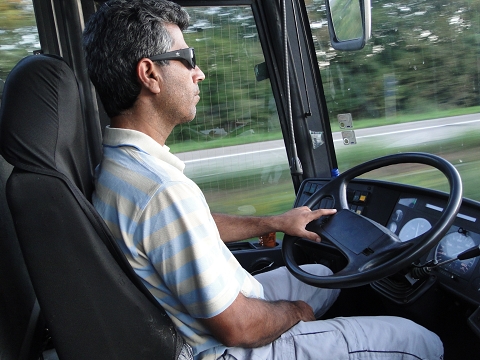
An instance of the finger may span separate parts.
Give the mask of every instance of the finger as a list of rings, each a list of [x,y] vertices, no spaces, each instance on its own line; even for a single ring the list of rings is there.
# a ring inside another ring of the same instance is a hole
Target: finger
[[[317,210],[313,210],[311,213],[313,217],[311,218],[313,219],[317,219],[321,217],[322,216],[329,216],[334,214],[338,211],[335,209],[319,209]]]
[[[305,230],[305,231],[301,236],[301,237],[312,241],[319,242],[321,241],[321,237],[317,234],[314,232],[309,231]]]

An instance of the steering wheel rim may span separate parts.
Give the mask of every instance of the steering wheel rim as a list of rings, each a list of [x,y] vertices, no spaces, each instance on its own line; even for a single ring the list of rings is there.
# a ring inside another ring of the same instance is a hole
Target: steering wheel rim
[[[282,246],[282,251],[286,266],[295,277],[304,282],[311,285],[324,288],[344,288],[360,286],[375,281],[393,274],[403,269],[419,258],[440,241],[453,223],[461,205],[463,192],[461,178],[455,167],[446,160],[436,155],[425,153],[401,153],[377,158],[351,168],[330,181],[312,195],[303,205],[313,208],[324,198],[333,198],[335,207],[338,211],[336,215],[331,216],[327,221],[320,219],[309,224],[308,228],[331,240],[332,233],[345,234],[345,229],[339,229],[339,220],[348,221],[349,225],[355,223],[361,223],[363,227],[367,227],[369,234],[379,235],[378,231],[383,232],[377,240],[364,239],[360,246],[351,240],[347,245],[340,243],[335,239],[332,244],[346,257],[348,262],[345,268],[330,276],[317,276],[309,273],[300,268],[294,257],[294,246],[299,241],[307,241],[285,234]],[[381,225],[349,210],[346,193],[347,186],[351,180],[367,172],[384,167],[404,163],[417,163],[431,166],[442,172],[448,180],[450,188],[450,192],[447,204],[440,217],[430,230],[419,236],[407,242],[401,242],[397,236]],[[365,253],[359,251],[364,244],[370,245],[365,248]],[[382,248],[382,244],[377,243],[384,243],[386,248]],[[369,249],[374,246],[375,250]]]

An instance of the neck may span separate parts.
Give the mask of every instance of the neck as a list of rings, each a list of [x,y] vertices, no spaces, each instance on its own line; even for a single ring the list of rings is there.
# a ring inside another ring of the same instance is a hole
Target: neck
[[[126,111],[121,114],[111,118],[110,126],[114,128],[121,128],[135,130],[144,133],[152,138],[161,145],[165,145],[166,140],[173,129],[169,122],[161,120],[161,117],[150,108],[150,112],[148,107],[134,106],[133,108]]]

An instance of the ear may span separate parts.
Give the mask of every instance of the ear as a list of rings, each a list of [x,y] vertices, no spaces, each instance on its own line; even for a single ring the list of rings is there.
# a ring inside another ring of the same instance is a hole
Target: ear
[[[160,71],[158,71],[158,67],[149,59],[143,57],[137,64],[136,70],[138,79],[143,88],[145,88],[155,94],[160,92],[161,85],[162,79]]]

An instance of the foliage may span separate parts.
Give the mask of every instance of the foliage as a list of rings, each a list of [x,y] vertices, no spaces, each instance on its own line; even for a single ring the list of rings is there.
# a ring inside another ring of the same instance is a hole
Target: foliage
[[[194,141],[212,141],[221,136],[234,137],[256,134],[263,134],[279,130],[279,126],[270,85],[268,80],[256,81],[255,66],[265,62],[250,7],[239,6],[220,8],[188,8],[192,24],[184,35],[187,44],[195,48],[198,65],[207,76],[200,84],[201,100],[197,107],[197,116],[191,123],[176,127],[167,142],[170,147],[187,140]]]
[[[452,111],[480,105],[478,62],[480,19],[475,15],[480,9],[480,0],[435,1],[421,0],[411,3],[407,1],[392,3],[376,0],[372,1],[373,37],[362,51],[352,52],[339,52],[330,48],[324,0],[307,0],[306,4],[332,126],[336,128],[336,116],[341,113],[351,112],[358,128],[364,126],[358,123],[390,124],[403,121],[425,119],[425,113]],[[241,7],[233,8],[189,9],[193,25],[185,35],[187,42],[197,49],[198,61],[207,78],[201,85],[202,99],[197,108],[198,112],[197,118],[191,123],[177,128],[169,139],[169,144],[175,147],[183,141],[188,140],[202,143],[209,142],[209,146],[214,146],[216,136],[199,132],[220,127],[233,137],[247,130],[257,134],[268,133],[279,130],[268,81],[256,82],[253,72],[254,66],[264,61],[250,9]],[[247,136],[244,141],[256,141]]]
[[[363,50],[351,53],[334,51],[329,44],[324,0],[305,0],[332,124],[336,122],[336,114],[350,112],[355,120],[384,119],[384,123],[391,123],[399,115],[411,114],[415,115],[430,111],[464,108],[480,105],[480,78],[478,67],[480,32],[480,0],[427,0],[390,2],[372,0],[372,38]],[[242,134],[278,132],[279,127],[269,81],[256,81],[254,68],[264,60],[250,6],[188,8],[191,18],[191,26],[185,34],[186,42],[196,48],[199,67],[206,73],[206,79],[201,85],[202,99],[197,108],[198,116],[192,123],[176,128],[168,142],[171,146],[183,141],[209,142],[219,136],[207,130],[222,129],[232,137]],[[0,78],[5,79],[8,72],[18,60],[39,47],[31,2],[24,0],[0,0]]]
[[[329,47],[325,34],[326,28],[314,29],[318,59],[321,65],[324,88],[328,103],[331,120],[336,121],[336,114],[348,112],[353,114],[354,119],[393,118],[398,114],[421,114],[427,111],[431,111],[470,107],[480,105],[478,61],[479,54],[480,0],[439,0],[431,1],[427,0],[392,2],[373,0],[372,5],[373,32],[372,38],[362,51],[352,53],[335,51]],[[313,13],[314,7],[308,13]]]
[[[338,130],[336,116],[341,113],[352,113],[357,128],[448,116],[471,112],[479,112],[480,6],[480,0],[399,0],[395,2],[372,0],[373,36],[363,50],[355,52],[338,52],[330,47],[324,0],[305,0],[333,131]],[[191,123],[175,128],[167,142],[174,152],[193,150],[213,146],[224,146],[281,138],[280,128],[269,80],[256,81],[255,66],[265,62],[250,7],[246,6],[231,7],[187,8],[191,18],[191,26],[185,33],[186,43],[196,48],[197,62],[207,76],[200,86],[202,99],[197,107],[197,117]],[[214,210],[234,213],[240,205],[252,205],[261,213],[274,213],[290,208],[294,197],[287,163],[278,184],[273,185],[265,181],[264,174],[248,172],[231,178],[223,174],[210,183],[201,183]],[[38,38],[31,0],[0,0],[0,79],[4,79],[16,62],[39,47]],[[462,146],[458,148],[458,139],[420,150],[436,152],[440,149],[449,159],[463,159],[463,163],[455,164],[461,171],[465,184],[477,184],[479,163],[475,158],[478,135],[472,133],[470,138],[463,136]],[[392,151],[380,143],[370,142],[363,147],[359,144],[351,151],[337,149],[338,162],[343,168]],[[426,179],[430,182],[432,178],[408,172],[405,180],[418,184]],[[466,196],[479,200],[480,196],[476,186],[470,186]],[[218,136],[215,132],[222,129],[227,135]],[[231,208],[225,209],[227,195]]]
[[[39,49],[37,30],[36,29],[33,8],[31,1],[19,0],[0,0],[0,79],[5,80],[11,69],[19,60],[29,54],[32,54],[32,50]]]

